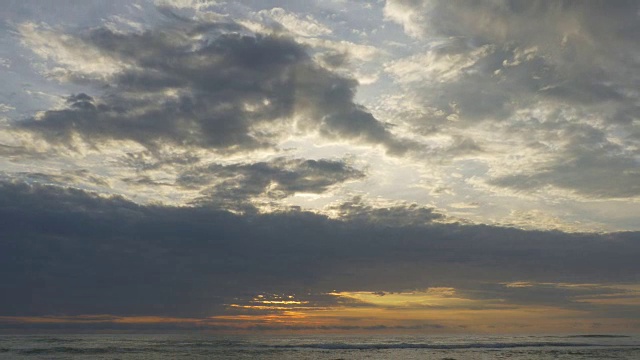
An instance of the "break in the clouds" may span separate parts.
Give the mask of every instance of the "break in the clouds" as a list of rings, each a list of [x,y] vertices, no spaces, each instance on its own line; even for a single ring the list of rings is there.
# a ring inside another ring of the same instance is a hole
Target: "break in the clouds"
[[[438,0],[334,1],[139,1],[49,3],[8,1],[0,17],[0,211],[0,328],[163,329],[354,331],[586,331],[597,328],[620,332],[638,330],[640,297],[638,282],[640,172],[639,9],[635,1],[443,1]]]

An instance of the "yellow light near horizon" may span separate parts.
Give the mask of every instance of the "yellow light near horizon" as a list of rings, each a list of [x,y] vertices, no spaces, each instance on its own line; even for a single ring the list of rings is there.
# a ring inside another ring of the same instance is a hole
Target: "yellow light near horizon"
[[[79,324],[102,323],[125,324],[173,324],[179,327],[196,326],[205,329],[223,326],[231,331],[302,331],[310,333],[332,331],[415,331],[433,333],[479,332],[488,333],[513,332],[537,332],[615,331],[622,328],[632,332],[640,328],[640,319],[608,318],[606,312],[598,313],[597,307],[625,305],[630,306],[640,306],[640,285],[612,285],[511,282],[502,285],[513,288],[548,287],[577,289],[578,293],[595,288],[605,288],[610,291],[597,294],[585,292],[572,298],[575,303],[584,303],[596,306],[581,309],[571,306],[532,305],[497,299],[472,298],[465,292],[449,287],[436,287],[418,291],[395,292],[337,291],[321,294],[308,294],[300,296],[289,294],[258,294],[245,301],[227,305],[227,313],[203,318],[184,318],[156,316],[121,316],[104,314],[64,316],[20,317],[0,317],[0,323],[68,323]]]
[[[357,292],[336,292],[330,293],[331,295],[364,303],[374,306],[406,308],[419,307],[438,307],[447,308],[477,305],[488,302],[484,300],[475,300],[462,297],[456,294],[455,288],[443,287],[438,287],[434,288],[429,288],[423,291],[401,292],[365,292],[361,291]]]

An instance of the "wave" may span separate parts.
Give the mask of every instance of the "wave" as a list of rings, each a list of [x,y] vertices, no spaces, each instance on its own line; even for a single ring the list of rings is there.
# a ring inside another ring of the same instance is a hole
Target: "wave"
[[[583,335],[575,335],[567,336],[567,338],[629,338],[631,337],[627,335],[623,335],[603,334],[585,334]]]
[[[562,341],[504,341],[482,342],[445,342],[441,343],[415,342],[336,342],[264,343],[222,340],[223,341],[166,341],[141,343],[136,346],[123,346],[79,347],[71,346],[37,347],[17,349],[0,348],[0,353],[14,352],[23,355],[50,355],[63,354],[94,355],[117,354],[146,353],[166,353],[195,351],[199,353],[240,350],[258,351],[317,350],[391,350],[414,349],[437,350],[463,350],[468,349],[491,350],[522,348],[603,348],[612,349],[616,348],[633,349],[640,349],[640,345],[601,343]],[[629,337],[620,335],[593,335],[579,335],[564,337],[588,338]]]
[[[147,353],[165,353],[175,351],[180,351],[198,349],[225,349],[242,347],[245,342],[228,340],[216,341],[176,341],[172,340],[160,341],[144,341],[139,344],[135,344],[135,341],[131,341],[119,339],[120,346],[117,345],[97,347],[67,346],[64,343],[71,342],[75,342],[75,339],[70,340],[66,339],[36,339],[32,342],[39,343],[59,343],[61,346],[41,347],[35,347],[19,349],[0,348],[0,353],[5,352],[14,352],[25,355],[76,354],[89,355],[112,354]],[[82,339],[78,341],[86,341],[86,339]]]
[[[71,354],[78,354],[93,355],[113,353],[120,352],[124,352],[122,348],[113,347],[95,348],[86,348],[64,347],[55,347],[51,348],[40,348],[22,349],[17,352],[24,355],[35,355],[58,354],[62,353]]]
[[[120,347],[116,346],[100,347],[79,347],[57,346],[59,347],[39,348],[15,349],[7,349],[7,352],[13,351],[23,355],[40,355],[63,354],[76,354],[89,355],[112,354],[148,353],[164,353],[174,351],[176,347],[164,346],[152,346],[130,347]]]
[[[320,343],[298,344],[268,345],[263,345],[261,347],[281,349],[292,349],[296,348],[305,349],[338,350],[375,350],[398,349],[423,349],[444,350],[467,349],[498,349],[521,348],[560,347],[610,347],[615,345],[577,343],[567,342],[530,342],[514,343],[511,342],[507,343],[475,343],[453,344],[438,344],[416,343],[368,343],[364,344],[342,343]]]
[[[84,341],[83,339],[75,338],[67,338],[51,337],[48,337],[44,338],[35,338],[31,340],[32,342],[41,343],[65,343],[80,342]]]

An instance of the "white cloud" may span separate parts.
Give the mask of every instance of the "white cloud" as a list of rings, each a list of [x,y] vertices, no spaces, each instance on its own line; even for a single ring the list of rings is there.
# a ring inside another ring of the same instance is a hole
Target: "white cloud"
[[[3,112],[8,112],[12,110],[15,110],[15,107],[2,103],[0,103],[0,113]]]
[[[560,217],[538,210],[512,210],[508,216],[497,221],[495,225],[507,226],[511,226],[523,229],[538,229],[542,228],[548,230],[557,230],[567,232],[583,232],[587,230],[599,232],[605,230],[602,224],[592,223],[585,223],[577,220],[572,222],[564,220]]]
[[[402,25],[406,33],[410,36],[418,38],[422,38],[424,34],[424,28],[425,24],[428,20],[428,14],[432,9],[433,5],[429,1],[423,0],[387,0],[384,9],[384,15],[386,19],[396,22]]]
[[[385,71],[393,76],[399,83],[426,82],[448,82],[455,81],[467,71],[470,71],[472,66],[476,64],[479,59],[483,58],[495,50],[494,46],[488,45],[473,50],[468,53],[452,53],[438,49],[428,51],[425,53],[411,56],[390,62],[385,65]]]
[[[261,10],[256,14],[260,17],[265,17],[270,18],[281,24],[283,26],[289,31],[299,36],[310,37],[317,37],[331,34],[332,30],[330,28],[316,20],[313,16],[309,15],[302,16],[288,11],[282,8],[274,8],[270,10]]]
[[[39,25],[29,22],[21,23],[18,28],[22,44],[43,59],[53,62],[57,65],[50,67],[45,64],[45,74],[64,80],[70,75],[78,77],[85,76],[91,78],[105,79],[121,71],[126,65],[115,58],[101,52],[92,46],[85,46],[78,39],[59,33],[55,29],[43,24]]]
[[[167,6],[176,8],[181,9],[188,9],[201,10],[218,4],[218,2],[214,0],[155,0],[154,3],[160,6]]]

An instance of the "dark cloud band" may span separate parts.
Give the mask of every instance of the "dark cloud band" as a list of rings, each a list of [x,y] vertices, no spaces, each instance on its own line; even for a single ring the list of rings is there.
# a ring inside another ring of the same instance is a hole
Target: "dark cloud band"
[[[315,295],[338,289],[344,291],[397,291],[449,285],[460,289],[482,290],[482,296],[504,297],[505,288],[496,284],[515,281],[600,283],[638,282],[639,233],[595,234],[567,234],[559,232],[527,231],[497,227],[434,223],[432,212],[409,207],[378,209],[369,207],[355,200],[339,208],[350,214],[342,220],[333,220],[321,215],[297,211],[266,214],[238,215],[206,207],[140,206],[118,197],[106,198],[78,190],[3,182],[0,188],[0,241],[1,307],[4,316],[67,314],[157,315],[162,316],[208,316],[225,313],[227,304],[234,298],[252,296],[261,290],[272,293],[298,293],[301,288]],[[566,304],[566,300],[556,290],[538,301]],[[521,287],[514,287],[509,294],[517,302]]]

